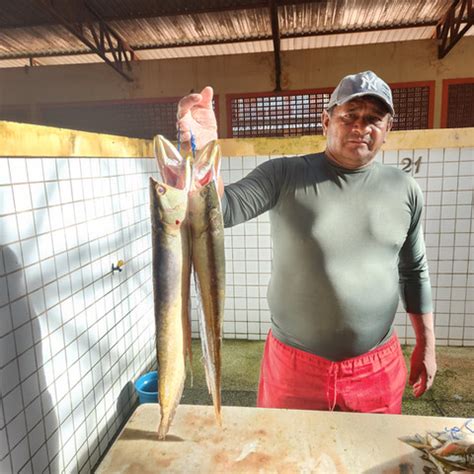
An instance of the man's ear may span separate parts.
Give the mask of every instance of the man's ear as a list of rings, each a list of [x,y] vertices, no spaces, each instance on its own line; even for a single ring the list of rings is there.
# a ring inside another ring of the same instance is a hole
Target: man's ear
[[[329,124],[330,117],[328,112],[326,111],[328,110],[323,110],[322,116],[321,117],[321,121],[323,129],[323,135],[326,136],[326,132]]]

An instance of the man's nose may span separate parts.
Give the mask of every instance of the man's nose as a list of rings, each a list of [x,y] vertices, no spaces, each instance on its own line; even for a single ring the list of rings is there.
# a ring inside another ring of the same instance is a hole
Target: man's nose
[[[362,133],[366,133],[370,132],[370,122],[367,120],[362,116],[354,120],[353,125],[353,129],[355,129]]]

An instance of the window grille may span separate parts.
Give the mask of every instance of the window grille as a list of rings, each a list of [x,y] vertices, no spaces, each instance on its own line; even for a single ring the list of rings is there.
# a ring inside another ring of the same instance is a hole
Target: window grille
[[[273,94],[275,93],[227,95],[227,112],[230,119],[228,128],[230,137],[238,138],[243,137],[249,138],[260,137],[280,137],[322,134],[321,119],[321,114],[329,100],[331,90],[315,91],[294,92],[282,94]]]
[[[259,94],[233,94],[227,96],[228,129],[230,137],[252,138],[257,137],[283,137],[292,136],[322,134],[321,115],[329,100],[332,89],[297,92],[290,92],[282,94],[265,93]],[[395,113],[393,130],[407,130],[432,128],[434,82],[426,83],[396,84],[391,86],[393,94]]]
[[[448,96],[443,98],[443,102],[445,104],[445,110],[443,114],[442,126],[451,128],[474,127],[474,78],[469,81],[463,82],[450,83],[451,81],[446,81],[447,91],[444,87],[444,94]]]
[[[49,104],[41,106],[42,123],[53,126],[101,133],[105,133],[130,137],[149,139],[157,134],[161,134],[172,140],[176,140],[176,115],[178,99],[155,101],[138,101],[83,103],[65,104]]]
[[[414,84],[397,84],[391,85],[395,113],[392,130],[406,130],[425,129],[432,128],[433,104],[434,83],[416,83]]]

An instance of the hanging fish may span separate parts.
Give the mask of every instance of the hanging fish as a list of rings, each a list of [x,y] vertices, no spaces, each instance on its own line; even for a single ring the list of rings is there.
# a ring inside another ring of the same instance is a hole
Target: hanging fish
[[[182,395],[185,378],[185,364],[186,354],[191,360],[190,286],[191,264],[194,269],[195,279],[199,300],[199,325],[207,385],[212,397],[217,421],[221,424],[221,349],[225,291],[224,227],[219,196],[217,192],[216,183],[221,158],[219,146],[216,141],[209,143],[198,155],[191,168],[190,158],[183,158],[175,147],[161,135],[154,139],[154,149],[163,182],[159,183],[151,178],[150,185],[152,223],[154,304],[157,335],[157,349],[159,373],[159,396],[161,415],[158,439],[165,438]]]
[[[188,200],[188,193],[191,181],[191,172],[189,160],[185,160],[178,155],[170,154],[170,150],[161,139],[154,143],[158,162],[164,182],[158,182],[150,177],[150,202],[152,229],[154,306],[155,310],[156,336],[159,381],[158,389],[161,417],[158,433],[159,440],[165,438],[182,395],[186,374],[185,362],[187,354],[191,354],[191,337],[189,301],[190,266],[189,233],[186,223]]]
[[[199,292],[201,304],[199,312],[199,322],[201,341],[207,384],[212,397],[216,418],[221,425],[221,357],[222,327],[224,314],[225,282],[224,227],[220,201],[216,185],[216,179],[218,175],[221,157],[219,145],[214,141],[208,144],[200,153],[193,166],[193,181],[191,190],[189,194],[188,211],[191,233],[192,259],[196,285]]]

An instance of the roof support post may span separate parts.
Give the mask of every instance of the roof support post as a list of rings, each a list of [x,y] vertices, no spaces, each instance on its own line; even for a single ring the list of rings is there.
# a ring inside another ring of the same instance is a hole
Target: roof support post
[[[281,91],[281,70],[280,37],[279,23],[278,12],[278,8],[277,4],[275,0],[269,0],[269,4],[271,21],[272,36],[274,53],[275,79],[275,91]]]
[[[454,46],[474,23],[474,15],[473,0],[454,0],[452,4],[442,19],[438,23],[436,27],[436,38],[438,41],[438,59],[443,59]],[[461,30],[461,27],[462,22],[466,23]]]
[[[134,51],[121,36],[112,29],[91,7],[85,0],[81,0],[74,2],[76,7],[74,14],[68,14],[58,8],[54,4],[54,0],[37,0],[41,5],[69,31],[87,46],[89,49],[100,57],[117,72],[129,81],[133,81],[132,77],[123,70],[125,65],[130,72],[131,68],[130,62],[137,59]],[[112,56],[111,60],[108,55]]]

